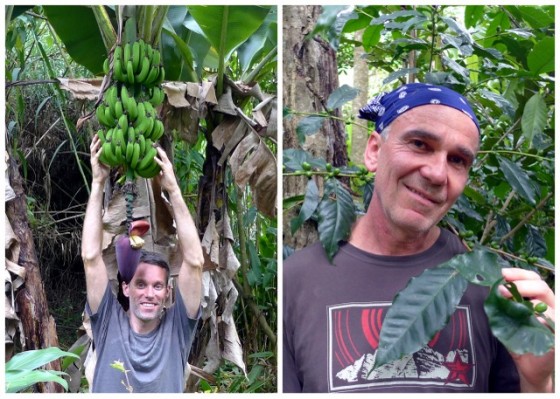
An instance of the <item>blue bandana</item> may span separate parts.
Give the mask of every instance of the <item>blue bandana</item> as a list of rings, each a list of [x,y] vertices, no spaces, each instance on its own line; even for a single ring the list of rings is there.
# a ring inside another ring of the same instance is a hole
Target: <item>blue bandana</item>
[[[480,129],[478,121],[472,109],[465,98],[457,92],[443,86],[420,83],[412,83],[404,85],[389,93],[382,93],[375,97],[365,106],[359,110],[359,118],[366,119],[375,122],[377,132],[381,132],[386,127],[396,118],[412,108],[424,105],[433,104],[438,104],[448,106],[454,108],[463,112],[472,119],[480,134]]]

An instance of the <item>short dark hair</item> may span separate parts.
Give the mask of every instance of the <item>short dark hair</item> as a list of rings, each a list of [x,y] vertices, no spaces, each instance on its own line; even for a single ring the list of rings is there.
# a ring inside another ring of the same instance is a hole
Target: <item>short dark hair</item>
[[[166,270],[169,276],[170,271],[170,267],[166,259],[159,253],[145,250],[141,250],[141,254],[140,256],[139,263],[145,263],[158,266]]]

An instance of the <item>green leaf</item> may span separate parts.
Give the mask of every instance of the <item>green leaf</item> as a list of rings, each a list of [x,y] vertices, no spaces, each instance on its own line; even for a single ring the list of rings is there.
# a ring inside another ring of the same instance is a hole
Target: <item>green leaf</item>
[[[534,47],[527,57],[527,61],[529,69],[535,76],[546,73],[554,72],[555,68],[555,39],[550,37],[540,38],[535,45]]]
[[[332,92],[329,96],[326,104],[328,109],[331,110],[338,108],[349,101],[353,100],[358,94],[359,90],[346,84],[343,85]]]
[[[444,327],[453,313],[467,287],[467,281],[454,269],[446,267],[425,270],[420,276],[411,279],[406,287],[395,296],[392,306],[388,310],[382,325],[379,344],[376,354],[374,368],[391,362],[418,351],[428,343],[438,331]]]
[[[322,199],[317,208],[318,216],[318,229],[320,241],[326,252],[328,259],[331,261],[338,250],[340,241],[348,238],[351,227],[355,219],[355,208],[351,196],[338,180],[334,179],[330,179],[325,182],[324,194]]]
[[[73,357],[77,359],[79,356],[73,353],[63,351],[57,347],[50,347],[45,349],[31,350],[19,353],[12,357],[6,364],[6,371],[27,370],[35,369],[62,357],[67,356]]]
[[[68,384],[66,380],[59,375],[66,375],[66,373],[54,371],[55,370],[18,370],[16,371],[6,371],[6,393],[12,393],[19,392],[37,383],[46,382],[56,382],[60,384],[67,390],[68,388]]]
[[[193,17],[210,43],[222,58],[227,61],[235,49],[247,40],[262,24],[270,10],[270,6],[187,6],[189,12]]]
[[[518,354],[532,353],[538,356],[543,355],[551,350],[554,346],[554,334],[546,327],[537,320],[530,306],[504,298],[499,292],[498,288],[503,282],[503,280],[496,282],[485,302],[484,307],[489,320],[490,327],[495,337],[502,342],[507,349],[512,352]]]
[[[306,136],[312,135],[319,131],[325,119],[325,116],[318,116],[314,115],[312,116],[308,116],[300,120],[296,128],[297,135]]]
[[[532,28],[537,29],[543,28],[548,26],[554,24],[554,14],[553,12],[549,15],[546,10],[542,7],[532,5],[530,6],[522,6],[516,7],[520,12],[522,17]]]
[[[496,105],[500,109],[511,119],[515,115],[515,110],[509,101],[504,97],[500,95],[485,89],[481,89],[479,92],[483,97],[489,100]]]
[[[523,134],[531,146],[531,144],[535,135],[543,132],[547,122],[547,107],[545,102],[539,93],[535,93],[526,103],[523,112],[521,122]]]
[[[301,225],[311,217],[315,211],[319,203],[319,191],[316,183],[313,179],[309,179],[306,190],[305,198],[299,214],[298,216],[291,220],[291,230],[292,236],[301,226]]]
[[[547,247],[546,242],[544,238],[536,227],[531,225],[527,225],[527,229],[526,244],[527,252],[529,256],[539,257],[542,258],[546,256],[547,252]]]
[[[484,16],[484,6],[466,6],[465,9],[464,20],[465,26],[467,29],[475,26]]]
[[[491,286],[497,281],[502,279],[501,270],[502,266],[508,266],[507,262],[505,262],[495,253],[490,251],[484,247],[477,246],[473,251],[453,257],[453,258],[440,266],[445,267],[449,267],[459,271],[462,276],[471,283],[484,286]]]
[[[241,45],[238,50],[238,55],[243,74],[246,73],[252,65],[254,61],[258,59],[258,55],[271,51],[277,45],[277,15],[276,8],[272,8],[263,24],[258,29],[254,34],[250,36],[248,40]]]
[[[536,202],[535,196],[536,195],[533,183],[528,175],[521,167],[505,158],[497,156],[500,166],[500,168],[509,184],[511,185],[514,190],[531,204],[535,206]]]
[[[73,60],[82,65],[96,75],[103,75],[103,62],[107,55],[107,51],[103,42],[100,31],[93,12],[90,7],[84,6],[58,6],[43,6],[44,13],[57,34],[64,43],[66,49]]]

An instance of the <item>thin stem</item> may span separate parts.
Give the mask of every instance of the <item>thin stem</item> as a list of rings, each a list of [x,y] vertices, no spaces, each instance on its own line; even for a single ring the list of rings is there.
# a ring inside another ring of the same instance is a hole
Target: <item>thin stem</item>
[[[548,199],[552,197],[553,193],[549,192],[531,211],[527,213],[523,219],[512,229],[505,235],[500,239],[500,244],[502,244],[515,234],[519,229],[525,225],[527,221],[531,219],[531,218],[536,212],[538,210],[544,206]]]

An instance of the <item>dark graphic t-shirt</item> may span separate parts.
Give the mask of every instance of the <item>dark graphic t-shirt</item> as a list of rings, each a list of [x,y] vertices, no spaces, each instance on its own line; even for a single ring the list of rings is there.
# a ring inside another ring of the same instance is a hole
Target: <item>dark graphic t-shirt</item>
[[[347,243],[342,245],[334,260],[334,265],[329,264],[320,244],[316,244],[296,253],[284,262],[284,319],[283,392],[519,392],[519,377],[510,356],[502,345],[492,335],[482,306],[488,291],[484,287],[469,285],[457,309],[446,326],[424,348],[409,356],[372,370],[383,319],[396,293],[404,288],[411,277],[419,275],[426,269],[434,267],[465,251],[461,242],[448,231],[443,230],[437,242],[428,250],[416,255],[395,257],[372,255]]]

